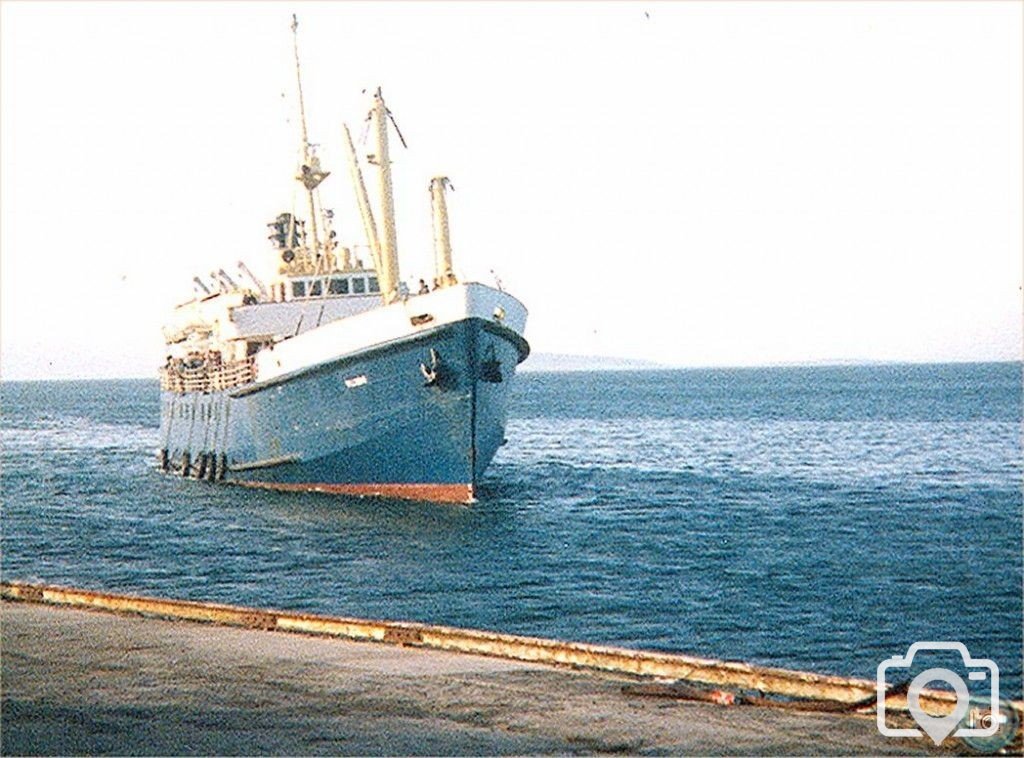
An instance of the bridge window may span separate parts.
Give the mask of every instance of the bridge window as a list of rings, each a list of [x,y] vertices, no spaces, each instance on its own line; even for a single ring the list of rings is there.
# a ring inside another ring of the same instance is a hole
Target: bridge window
[[[349,294],[349,280],[346,278],[331,278],[329,285],[329,294]]]
[[[352,280],[353,289],[353,293],[358,294],[362,294],[366,292],[366,282],[365,278],[361,277],[354,277]]]
[[[380,289],[379,287],[378,278],[374,276],[371,276],[367,278],[368,284],[369,292],[374,293],[379,293]]]
[[[300,298],[306,296],[306,281],[292,281],[292,293],[293,297]]]
[[[322,282],[318,280],[310,282],[309,296],[322,296]]]

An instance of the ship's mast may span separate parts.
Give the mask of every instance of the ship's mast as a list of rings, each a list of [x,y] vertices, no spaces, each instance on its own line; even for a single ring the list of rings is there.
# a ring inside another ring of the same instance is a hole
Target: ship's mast
[[[390,116],[383,99],[380,88],[374,93],[374,101],[370,116],[375,129],[377,149],[374,157],[379,171],[379,182],[383,237],[381,244],[381,269],[378,273],[385,303],[395,300],[398,294],[399,270],[397,252],[397,244],[387,131],[387,123]]]
[[[430,185],[435,247],[435,272],[436,286],[442,287],[456,282],[452,268],[452,257],[449,224],[445,193],[446,188],[452,188],[451,181],[447,177],[439,176],[432,179]]]
[[[307,240],[307,246],[312,254],[316,270],[320,271],[321,263],[320,245],[314,191],[328,174],[320,169],[319,159],[313,152],[309,141],[304,104],[297,36],[297,16],[293,14],[292,30],[301,126],[303,159],[300,174],[296,177],[305,187],[308,199],[309,215],[312,237],[311,245]]]

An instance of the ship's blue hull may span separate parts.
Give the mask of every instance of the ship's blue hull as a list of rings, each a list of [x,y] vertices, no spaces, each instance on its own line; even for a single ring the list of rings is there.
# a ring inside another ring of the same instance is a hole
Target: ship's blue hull
[[[376,494],[432,500],[470,502],[476,485],[504,438],[509,388],[516,366],[529,352],[525,341],[509,328],[474,317],[260,383],[219,393],[162,393],[161,463],[167,469],[195,477],[283,489],[316,490],[358,494]]]

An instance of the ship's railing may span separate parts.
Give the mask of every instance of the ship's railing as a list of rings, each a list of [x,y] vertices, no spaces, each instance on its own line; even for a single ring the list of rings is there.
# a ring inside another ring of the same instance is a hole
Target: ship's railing
[[[251,356],[243,360],[227,363],[220,363],[207,360],[190,361],[180,360],[174,361],[160,369],[161,390],[180,393],[197,392],[205,393],[238,387],[255,381],[255,357]]]

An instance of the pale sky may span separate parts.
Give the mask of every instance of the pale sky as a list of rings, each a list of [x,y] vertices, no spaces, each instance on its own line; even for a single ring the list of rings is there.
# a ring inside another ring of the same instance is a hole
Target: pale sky
[[[430,275],[429,178],[446,173],[457,190],[449,197],[455,265],[464,277],[490,282],[492,269],[531,312],[526,335],[535,351],[628,357],[681,366],[758,365],[783,362],[1021,360],[1024,93],[1021,2],[662,3],[186,3],[0,3],[2,191],[0,198],[0,370],[4,378],[153,376],[164,353],[159,329],[174,304],[190,297],[192,276],[244,260],[259,272],[272,261],[265,223],[291,206],[298,139],[290,19],[297,12],[310,133],[332,175],[322,187],[325,203],[338,211],[340,238],[363,243],[342,149],[341,122],[348,119],[358,139],[369,102],[360,91],[380,85],[410,147],[392,146],[403,279]]]

